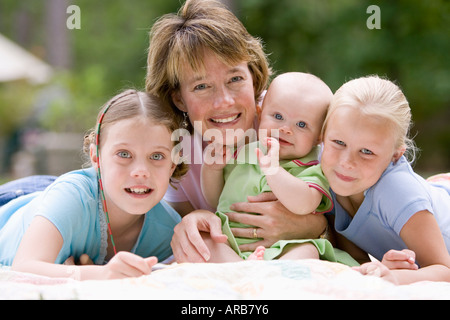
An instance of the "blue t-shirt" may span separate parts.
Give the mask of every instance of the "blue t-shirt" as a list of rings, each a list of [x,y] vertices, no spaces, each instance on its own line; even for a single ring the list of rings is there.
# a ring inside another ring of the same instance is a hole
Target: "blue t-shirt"
[[[92,168],[74,171],[61,176],[43,192],[36,192],[13,200],[0,208],[0,265],[11,265],[23,236],[34,217],[41,216],[53,223],[60,233],[63,239],[63,245],[55,261],[59,265],[72,255],[76,259],[84,253],[88,254],[95,264],[101,265],[105,263],[108,236],[106,219],[102,207],[99,195],[97,176],[96,171]],[[139,237],[131,252],[143,257],[156,256],[160,262],[172,254],[170,244],[175,226],[181,219],[177,212],[162,200],[147,213]]]
[[[391,249],[400,250],[408,248],[400,237],[400,232],[407,221],[416,213],[423,210],[427,210],[434,215],[438,223],[448,251],[450,252],[450,196],[448,191],[443,187],[431,184],[415,173],[406,159],[402,157],[396,164],[391,163],[382,175],[377,183],[366,191],[365,198],[353,219],[336,200],[335,194],[333,193],[335,221],[335,230],[359,247],[381,261],[384,254]]]

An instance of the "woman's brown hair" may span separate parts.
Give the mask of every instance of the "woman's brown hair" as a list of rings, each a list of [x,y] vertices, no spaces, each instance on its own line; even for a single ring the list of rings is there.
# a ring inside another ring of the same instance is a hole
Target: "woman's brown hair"
[[[250,35],[238,18],[220,2],[215,0],[187,0],[177,14],[168,14],[161,17],[153,26],[150,32],[150,43],[148,51],[146,86],[148,92],[169,102],[176,112],[180,112],[175,106],[171,100],[172,93],[179,89],[180,78],[183,71],[183,65],[189,64],[193,71],[203,70],[203,58],[205,50],[210,50],[223,62],[228,65],[233,65],[244,61],[248,63],[249,69],[252,75],[255,92],[255,101],[259,98],[267,86],[271,72],[267,58],[264,52],[261,40]]]

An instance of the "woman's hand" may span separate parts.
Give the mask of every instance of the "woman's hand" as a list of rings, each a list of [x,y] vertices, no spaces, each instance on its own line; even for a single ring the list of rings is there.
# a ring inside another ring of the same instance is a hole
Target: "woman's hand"
[[[231,221],[252,225],[256,227],[256,233],[258,238],[264,239],[251,244],[240,245],[241,251],[253,251],[259,246],[269,247],[279,240],[318,238],[324,231],[327,225],[327,219],[322,215],[296,215],[285,208],[276,198],[273,193],[265,193],[252,197],[248,197],[248,202],[234,203],[230,209],[240,212],[251,212],[256,214],[241,213],[231,212],[227,214]],[[254,238],[254,228],[232,228],[233,234],[237,237]]]
[[[180,223],[174,228],[174,233],[171,244],[174,256],[178,263],[187,262],[207,262],[211,256],[210,252],[201,235],[201,232],[208,232],[213,240],[219,243],[225,243],[227,240],[227,236],[222,233],[222,227],[220,218],[208,211],[204,210],[198,210],[192,212],[184,217]]]

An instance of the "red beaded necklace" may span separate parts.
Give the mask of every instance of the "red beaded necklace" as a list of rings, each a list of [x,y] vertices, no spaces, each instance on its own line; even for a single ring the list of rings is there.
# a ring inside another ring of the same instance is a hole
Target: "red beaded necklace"
[[[109,233],[112,246],[113,246],[114,254],[116,256],[117,252],[111,228],[109,216],[103,186],[101,177],[100,164],[99,141],[100,133],[100,129],[102,121],[106,113],[110,107],[111,103],[110,104],[106,106],[100,117],[97,125],[96,138],[96,147],[97,165],[97,169],[99,186],[102,199],[103,209],[103,210],[105,214]]]

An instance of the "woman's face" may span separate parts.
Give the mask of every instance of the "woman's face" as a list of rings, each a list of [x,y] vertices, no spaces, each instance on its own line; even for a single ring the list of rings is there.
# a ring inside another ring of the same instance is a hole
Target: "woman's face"
[[[253,127],[256,111],[253,81],[252,75],[246,62],[243,62],[233,66],[229,66],[220,61],[213,52],[206,51],[203,58],[204,68],[204,72],[194,72],[190,66],[187,64],[180,80],[180,89],[172,95],[173,101],[180,110],[187,112],[195,130],[205,136],[206,130],[215,129],[215,131],[210,131],[217,139],[217,135],[213,132],[220,132],[224,138],[227,131],[234,133],[239,129],[244,132]],[[223,143],[228,144],[234,143],[229,139]]]
[[[403,149],[395,150],[395,134],[393,129],[387,125],[385,120],[365,115],[351,107],[341,107],[334,111],[329,120],[324,136],[324,148],[321,160],[322,169],[330,184],[331,189],[339,196],[349,196],[360,195],[378,181],[384,171],[392,161],[396,161],[403,153]]]

